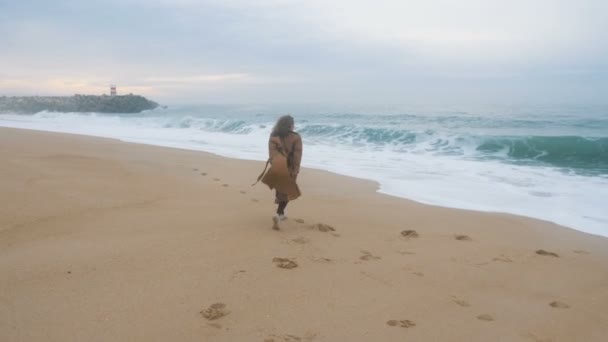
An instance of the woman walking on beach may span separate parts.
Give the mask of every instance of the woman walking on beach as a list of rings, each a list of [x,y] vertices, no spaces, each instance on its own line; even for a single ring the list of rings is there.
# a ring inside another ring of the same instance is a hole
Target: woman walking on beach
[[[276,189],[275,202],[278,206],[276,212],[272,219],[273,223],[272,228],[276,230],[280,229],[280,222],[286,219],[285,213],[285,209],[289,201],[294,200],[301,195],[299,188],[296,181],[300,168],[303,150],[302,141],[300,135],[294,131],[295,126],[293,117],[288,114],[279,118],[274,127],[270,136],[268,145],[269,153],[269,160],[271,167],[262,179],[262,182],[268,185],[272,189]]]

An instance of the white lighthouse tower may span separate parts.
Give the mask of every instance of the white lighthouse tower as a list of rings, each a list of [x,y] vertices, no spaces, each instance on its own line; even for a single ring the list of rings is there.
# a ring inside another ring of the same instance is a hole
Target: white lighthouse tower
[[[115,84],[111,84],[110,87],[110,95],[112,96],[116,96],[117,92],[116,91],[116,86]]]

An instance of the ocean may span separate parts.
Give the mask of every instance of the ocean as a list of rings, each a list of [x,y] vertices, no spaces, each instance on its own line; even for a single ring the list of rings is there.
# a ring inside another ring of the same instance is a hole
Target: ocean
[[[580,231],[608,237],[608,106],[537,106],[470,108],[409,108],[374,110],[362,109],[337,110],[297,106],[184,105],[157,109],[137,114],[64,113],[42,112],[35,114],[0,114],[0,126],[107,137],[132,142],[210,152],[227,157],[260,161],[260,169],[267,158],[267,139],[275,120],[283,113],[290,112],[295,118],[297,131],[301,134],[304,144],[303,166],[379,182],[381,193],[439,206],[516,214],[554,222]]]

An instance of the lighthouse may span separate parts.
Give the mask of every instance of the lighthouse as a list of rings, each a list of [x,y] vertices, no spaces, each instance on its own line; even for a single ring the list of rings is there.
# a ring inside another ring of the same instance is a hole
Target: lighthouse
[[[110,84],[110,95],[112,96],[116,96],[116,85],[112,84],[111,86]]]

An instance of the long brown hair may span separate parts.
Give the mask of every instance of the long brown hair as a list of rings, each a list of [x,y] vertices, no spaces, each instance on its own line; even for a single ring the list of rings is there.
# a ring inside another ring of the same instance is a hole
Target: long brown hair
[[[271,135],[274,136],[284,137],[288,135],[292,130],[292,128],[294,125],[294,120],[292,116],[290,115],[284,115],[278,119],[272,131]]]

